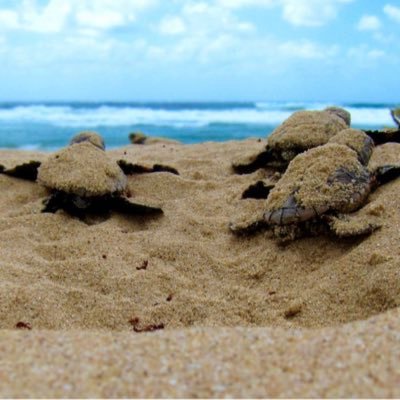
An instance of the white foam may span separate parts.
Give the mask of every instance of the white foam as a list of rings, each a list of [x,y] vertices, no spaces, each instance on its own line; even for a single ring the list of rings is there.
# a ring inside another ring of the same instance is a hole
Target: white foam
[[[329,104],[315,103],[257,103],[255,108],[209,109],[185,109],[179,110],[169,109],[154,109],[147,107],[131,107],[101,106],[97,108],[76,108],[63,106],[28,105],[5,109],[0,109],[0,122],[20,122],[49,124],[61,127],[73,127],[124,126],[143,124],[178,127],[178,128],[191,127],[201,127],[213,124],[256,124],[276,126],[290,116],[294,109],[324,109]],[[380,108],[346,108],[351,112],[353,124],[363,126],[376,126],[393,125],[388,109]]]
[[[70,107],[46,106],[20,106],[10,109],[0,109],[0,121],[7,122],[27,122],[52,124],[56,126],[69,127],[80,127],[113,126],[147,124],[163,126],[163,125],[179,127],[200,127],[215,123],[269,124],[274,125],[280,123],[290,115],[290,111],[268,110],[262,110],[254,108],[204,110],[200,109],[173,110],[129,107],[122,107],[102,106],[97,108],[75,109]]]

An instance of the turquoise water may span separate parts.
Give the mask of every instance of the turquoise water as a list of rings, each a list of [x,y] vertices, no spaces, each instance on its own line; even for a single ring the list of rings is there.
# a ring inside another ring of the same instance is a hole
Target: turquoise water
[[[104,136],[108,147],[114,147],[129,144],[128,136],[131,131],[141,131],[151,136],[162,136],[188,143],[194,143],[208,141],[222,141],[252,137],[265,137],[294,111],[306,109],[321,109],[333,104],[323,103],[277,102],[185,103],[160,102],[147,103],[143,102],[121,103],[100,102],[92,103],[74,102],[52,103],[41,102],[29,103],[17,103],[0,103],[0,148],[13,148],[53,150],[64,146],[74,134],[82,130],[96,130]],[[339,104],[352,113],[352,126],[367,129],[378,129],[384,126],[394,126],[388,110],[396,104]]]

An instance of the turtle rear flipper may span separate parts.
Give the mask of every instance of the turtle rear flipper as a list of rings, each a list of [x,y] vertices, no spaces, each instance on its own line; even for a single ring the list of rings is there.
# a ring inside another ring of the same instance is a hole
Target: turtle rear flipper
[[[137,174],[147,173],[164,172],[168,172],[179,176],[179,172],[175,168],[168,166],[160,164],[155,164],[151,167],[145,166],[139,164],[131,163],[122,159],[117,162],[119,166],[123,171],[126,175]]]
[[[360,213],[356,214],[340,214],[336,216],[326,216],[325,218],[328,223],[330,229],[332,233],[336,236],[340,238],[352,237],[361,236],[365,236],[369,235],[378,229],[382,227],[382,223],[377,217],[373,218],[372,216],[365,216],[364,213]]]
[[[160,206],[146,201],[137,200],[137,199],[134,200],[124,196],[118,196],[110,198],[111,208],[115,211],[126,214],[141,215],[147,215],[151,214],[155,215],[159,214],[163,214],[163,211]]]
[[[385,184],[391,181],[400,177],[400,166],[398,165],[384,165],[384,166],[377,167],[375,171],[376,179],[378,184],[381,185]]]

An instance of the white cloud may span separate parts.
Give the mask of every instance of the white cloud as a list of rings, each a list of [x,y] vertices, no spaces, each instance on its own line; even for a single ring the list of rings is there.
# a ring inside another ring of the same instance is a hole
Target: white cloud
[[[216,0],[216,4],[222,7],[230,9],[236,9],[246,7],[258,7],[267,8],[278,7],[282,8],[283,19],[295,26],[316,27],[324,25],[328,22],[336,17],[341,4],[349,3],[355,0]]]
[[[289,41],[281,44],[278,47],[282,55],[289,58],[316,59],[326,59],[336,55],[339,49],[336,45],[330,46],[322,46],[314,42],[308,41]]]
[[[349,48],[347,52],[347,56],[353,61],[357,61],[361,65],[364,67],[368,67],[369,65],[368,63],[382,58],[387,56],[384,50],[375,48],[371,48],[364,44],[359,46]]]
[[[45,33],[59,33],[63,31],[69,23],[77,26],[82,29],[105,30],[127,25],[135,21],[138,13],[155,5],[158,0],[54,0],[50,0],[43,6],[38,5],[37,0],[24,0],[14,9],[0,9],[0,29],[17,29]]]
[[[277,1],[275,0],[217,0],[217,4],[223,7],[235,9],[245,7],[270,7],[276,5]]]
[[[113,11],[101,11],[93,12],[85,10],[81,10],[76,13],[76,20],[79,26],[83,26],[87,28],[97,29],[101,30],[114,28],[125,24],[125,19],[123,15],[117,12]],[[135,19],[131,16],[130,21],[132,21]]]
[[[392,5],[390,4],[388,4],[384,6],[384,12],[388,17],[397,22],[400,23],[400,8]]]
[[[57,33],[63,30],[67,19],[71,11],[71,6],[69,3],[62,0],[51,0],[44,8],[40,9],[37,5],[35,0],[24,0],[20,9],[19,15],[20,23],[20,28],[43,33]]]
[[[13,29],[17,27],[18,27],[18,14],[15,12],[11,10],[1,10],[0,8],[0,29],[4,28],[9,29]]]
[[[161,22],[159,28],[159,30],[161,34],[170,35],[178,35],[184,33],[186,30],[186,26],[183,20],[178,16],[166,16]]]
[[[281,0],[283,7],[283,18],[291,24],[297,26],[316,27],[324,25],[329,21],[335,18],[337,15],[340,4],[351,2],[353,0]]]
[[[361,31],[376,31],[380,29],[381,27],[381,23],[378,17],[377,17],[373,15],[363,15],[359,21],[357,25],[357,29]]]

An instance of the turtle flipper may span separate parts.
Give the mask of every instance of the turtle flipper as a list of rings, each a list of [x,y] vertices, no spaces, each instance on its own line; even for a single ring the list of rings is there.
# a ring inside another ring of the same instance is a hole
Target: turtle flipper
[[[400,143],[400,129],[395,130],[391,130],[387,129],[389,130],[365,130],[364,132],[373,140],[375,145],[379,145],[390,142]]]
[[[393,120],[398,127],[400,128],[400,108],[396,108],[398,109],[394,109],[390,110],[391,115]]]
[[[268,146],[262,151],[254,155],[237,160],[232,163],[232,168],[235,173],[240,174],[249,174],[261,168],[265,168],[269,162],[274,161],[273,153]]]
[[[131,163],[123,159],[117,161],[118,165],[123,171],[126,175],[137,174],[147,173],[162,172],[168,172],[179,176],[179,172],[175,168],[168,166],[160,164],[155,164],[151,167],[145,166],[138,164]]]
[[[229,228],[231,232],[239,236],[240,235],[250,235],[257,232],[267,228],[268,226],[263,217],[261,219],[250,221],[245,221],[241,223],[239,222],[232,222],[229,224]]]
[[[63,208],[62,206],[63,202],[58,193],[57,192],[53,194],[52,194],[47,198],[43,201],[44,207],[42,210],[43,213],[54,213]]]
[[[256,183],[251,185],[244,191],[242,195],[242,199],[252,198],[255,199],[267,199],[271,190],[273,189],[275,185],[273,184],[268,184],[263,181],[257,181]]]
[[[160,206],[153,204],[136,200],[133,200],[127,197],[122,196],[111,197],[110,201],[112,209],[118,212],[127,214],[142,215],[147,215],[151,214],[155,215],[159,214],[163,214],[163,211]]]
[[[375,174],[378,185],[382,185],[400,177],[400,166],[398,165],[386,165],[378,167],[375,171]]]
[[[367,216],[362,213],[355,214],[340,214],[336,216],[326,216],[325,219],[328,223],[330,229],[337,237],[341,238],[361,236],[365,236],[369,235],[379,228],[381,228],[382,224],[378,218],[372,218],[372,216]]]
[[[6,168],[4,165],[0,165],[0,173],[10,176],[31,181],[36,181],[38,173],[38,169],[42,162],[32,160],[31,161],[16,165],[10,168]]]
[[[72,194],[69,194],[62,191],[54,191],[50,196],[43,201],[44,207],[42,210],[43,213],[55,213],[59,210],[63,210],[72,216],[77,217],[83,220],[88,213],[92,213],[103,214],[108,212],[109,208],[106,201],[103,201],[102,197],[92,197],[86,198]]]

